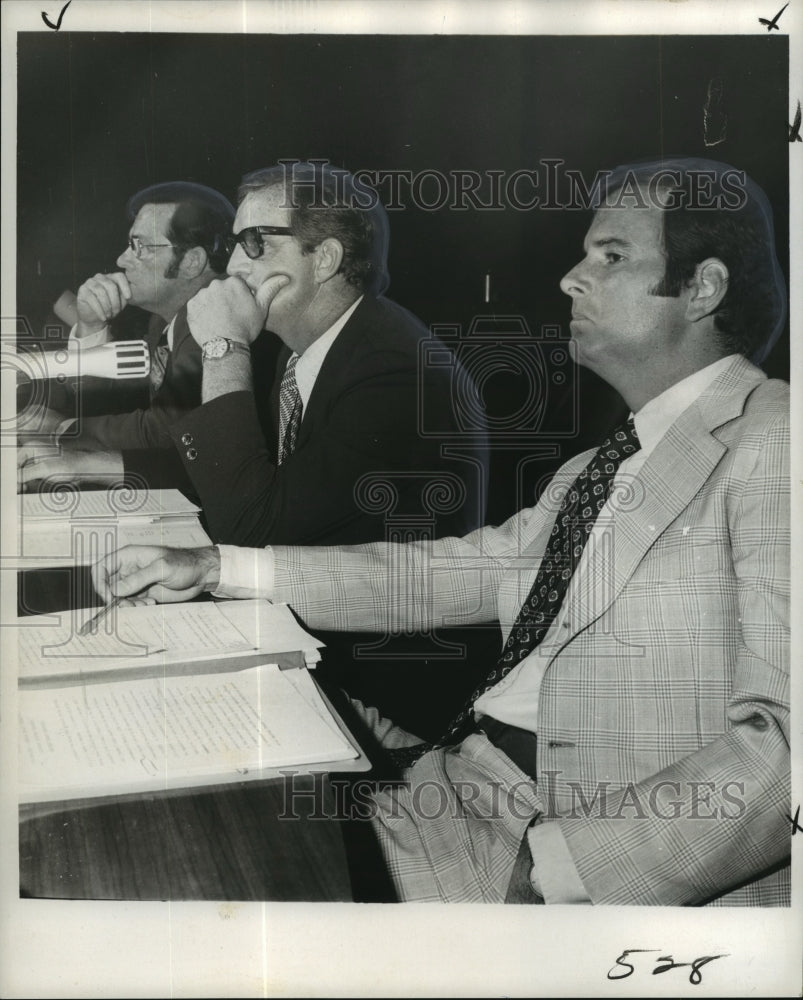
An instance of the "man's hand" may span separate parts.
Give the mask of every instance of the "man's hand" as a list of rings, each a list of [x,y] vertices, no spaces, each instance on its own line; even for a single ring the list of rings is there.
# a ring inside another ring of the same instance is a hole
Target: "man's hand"
[[[42,442],[53,438],[57,429],[65,420],[64,415],[43,405],[36,405],[27,407],[18,414],[17,421],[17,438],[20,443],[31,441]]]
[[[115,452],[63,449],[55,446],[27,444],[19,448],[17,453],[18,491],[25,492],[29,485],[42,480],[94,482],[104,483],[121,482],[124,474],[124,467],[121,452]]]
[[[197,596],[205,590],[214,590],[219,583],[220,569],[220,557],[217,548],[174,549],[155,546],[129,545],[117,550],[92,566],[93,586],[106,603],[115,598],[131,599],[131,603],[144,603],[150,599],[163,603],[187,601]]]
[[[78,321],[74,336],[79,339],[98,332],[123,310],[131,296],[131,289],[125,276],[121,271],[109,274],[97,274],[82,284],[78,290],[76,305]]]
[[[202,289],[188,302],[187,311],[189,327],[193,337],[200,346],[217,337],[223,337],[246,344],[252,343],[266,325],[271,302],[282,287],[289,283],[289,276],[279,274],[273,276],[263,283],[254,295],[242,278],[234,276],[213,281],[206,288]]]

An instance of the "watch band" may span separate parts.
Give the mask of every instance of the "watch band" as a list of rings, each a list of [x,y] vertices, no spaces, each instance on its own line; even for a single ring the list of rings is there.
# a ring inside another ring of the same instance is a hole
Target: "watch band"
[[[222,337],[217,337],[211,339],[204,344],[202,348],[202,361],[219,360],[228,354],[235,353],[246,353],[250,355],[250,346],[237,341]]]

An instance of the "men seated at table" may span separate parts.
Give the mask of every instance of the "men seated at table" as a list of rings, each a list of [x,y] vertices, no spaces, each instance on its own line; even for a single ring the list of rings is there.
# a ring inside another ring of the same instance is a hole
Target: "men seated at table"
[[[206,186],[188,182],[165,182],[136,192],[126,206],[131,224],[126,248],[116,261],[119,271],[95,274],[80,286],[74,304],[76,322],[70,333],[70,341],[88,349],[113,340],[112,325],[128,305],[137,306],[151,314],[145,336],[151,354],[151,367],[142,407],[128,412],[65,419],[62,413],[43,407],[35,414],[24,414],[24,424],[31,429],[22,436],[34,443],[56,438],[63,451],[54,454],[53,448],[26,448],[20,453],[20,461],[29,463],[26,476],[37,468],[46,476],[79,477],[85,465],[101,472],[111,464],[97,453],[170,446],[169,425],[181,414],[201,404],[201,351],[188,331],[187,302],[225,272],[234,208],[223,195]],[[107,393],[125,383],[108,383]]]
[[[485,622],[501,615],[506,641],[497,662],[436,745],[431,747],[377,719],[377,729],[408,763],[403,784],[360,792],[400,900],[677,905],[784,905],[789,903],[789,400],[787,383],[769,380],[757,366],[785,324],[785,291],[775,255],[771,213],[765,196],[744,174],[712,161],[672,159],[615,172],[587,230],[583,257],[560,284],[571,300],[574,357],[619,390],[633,415],[595,451],[583,453],[562,467],[535,507],[463,537],[389,545],[197,549],[122,548],[94,567],[96,588],[107,599],[183,601],[203,592],[287,601],[311,629],[426,628],[448,621]]]
[[[382,295],[388,284],[388,217],[374,192],[357,184],[349,173],[316,161],[281,165],[252,172],[242,181],[226,278],[209,284],[186,305],[191,338],[203,351],[202,397],[196,408],[176,416],[167,427],[172,446],[92,455],[67,452],[21,465],[21,481],[74,476],[83,481],[128,478],[154,486],[178,486],[198,500],[212,541],[242,545],[381,541],[392,531],[408,537],[438,537],[469,532],[484,523],[487,482],[487,445],[482,421],[475,412],[471,434],[462,434],[455,384],[470,398],[473,383],[443,344],[438,365],[425,362],[439,343],[414,315]],[[329,671],[355,695],[376,698],[388,709],[436,732],[453,711],[458,684],[468,673],[457,656],[464,634],[415,642],[391,635],[380,650],[363,650],[355,665],[355,647],[376,642],[376,635],[325,636]],[[272,387],[262,392],[265,373],[254,365],[250,348],[266,326],[283,342]],[[435,655],[440,665],[423,664],[415,675],[420,683],[431,676],[430,697],[423,705],[414,684],[390,668],[396,658],[424,660]],[[425,402],[428,424],[422,427],[420,413]]]
[[[383,538],[389,511],[370,494],[377,489],[399,494],[393,517],[431,515],[439,534],[461,532],[483,523],[485,482],[485,439],[467,441],[465,459],[447,458],[443,445],[460,432],[452,389],[460,363],[425,366],[418,355],[429,333],[417,318],[382,294],[389,283],[387,264],[389,237],[387,214],[374,193],[359,186],[347,172],[317,162],[270,167],[247,174],[240,187],[228,278],[199,293],[189,305],[190,329],[203,354],[203,405],[174,422],[170,430],[179,458],[202,504],[210,532],[218,541],[241,544],[374,541]],[[261,425],[249,347],[266,326],[282,341],[266,420]],[[434,486],[456,495],[440,506],[423,495]],[[423,396],[432,412],[430,433],[421,427],[419,409]]]

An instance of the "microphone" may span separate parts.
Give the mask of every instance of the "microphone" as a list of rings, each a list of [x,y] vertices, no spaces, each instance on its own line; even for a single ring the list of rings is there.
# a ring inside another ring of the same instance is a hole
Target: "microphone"
[[[55,378],[59,380],[89,376],[103,377],[116,380],[141,378],[149,374],[151,362],[147,343],[143,340],[109,342],[99,346],[85,348],[80,346],[80,342],[70,342],[69,347],[46,351],[36,350],[13,354],[4,351],[5,358],[18,370],[18,382],[20,377],[35,381]]]

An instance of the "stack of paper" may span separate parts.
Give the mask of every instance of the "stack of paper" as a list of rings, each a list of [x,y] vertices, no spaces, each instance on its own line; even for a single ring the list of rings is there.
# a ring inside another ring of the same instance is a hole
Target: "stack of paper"
[[[18,619],[19,711],[19,769],[22,802],[40,802],[215,784],[267,776],[275,767],[352,761],[361,755],[332,716],[303,662],[318,660],[320,643],[297,623],[287,605],[251,600],[155,605],[112,609],[93,633],[82,637],[77,632],[93,610]],[[299,665],[280,670],[282,654]]]
[[[19,694],[19,753],[20,801],[39,802],[214,784],[261,776],[276,767],[352,759],[360,755],[338,729],[305,669],[282,671],[273,663],[244,670],[213,674],[97,683],[80,687],[21,690]]]
[[[47,565],[67,561],[78,564],[87,564],[126,544],[166,545],[183,548],[210,545],[211,541],[198,522],[199,508],[186,499],[178,490],[139,491],[117,486],[107,490],[83,491],[64,488],[51,493],[18,495],[20,532],[16,557],[22,567],[29,567],[46,560]]]
[[[308,665],[318,661],[321,643],[299,626],[287,605],[258,600],[194,602],[113,609],[99,624],[96,633],[79,636],[80,626],[94,614],[94,609],[48,616],[32,616],[18,619],[18,674],[21,687],[27,687],[116,678],[149,677],[215,671],[221,662],[228,668],[252,665],[270,655],[301,651]]]

